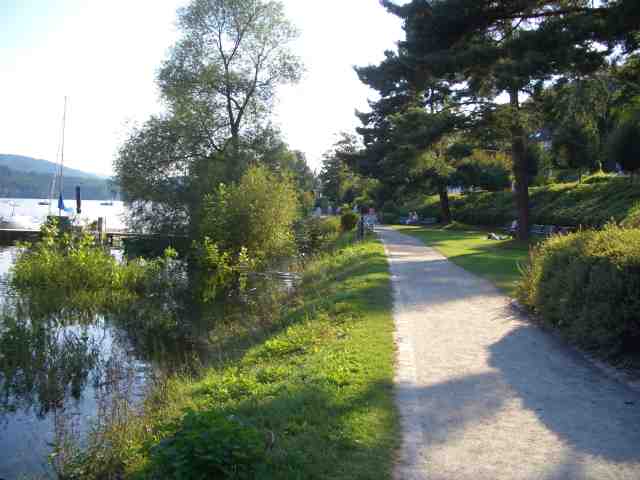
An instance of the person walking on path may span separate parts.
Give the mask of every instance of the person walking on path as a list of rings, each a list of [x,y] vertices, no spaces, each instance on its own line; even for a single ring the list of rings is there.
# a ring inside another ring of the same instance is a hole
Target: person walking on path
[[[379,231],[389,259],[394,293],[394,313],[398,359],[396,378],[396,399],[402,423],[402,446],[396,474],[398,480],[495,480],[640,479],[640,393],[607,376],[562,342],[531,324],[511,306],[511,301],[488,282],[457,267],[437,252],[413,238],[383,226]]]

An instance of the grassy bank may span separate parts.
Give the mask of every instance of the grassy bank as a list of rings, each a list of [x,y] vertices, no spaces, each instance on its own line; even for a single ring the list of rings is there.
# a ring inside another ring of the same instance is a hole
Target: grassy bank
[[[487,232],[472,229],[472,228],[453,225],[448,227],[435,227],[423,228],[411,226],[401,226],[395,227],[401,232],[415,237],[426,244],[435,248],[457,265],[492,282],[499,288],[509,295],[514,296],[516,291],[517,283],[521,277],[520,265],[525,263],[528,257],[529,245],[513,240],[496,241],[487,239]]]
[[[640,187],[637,182],[633,183],[630,178],[613,178],[594,183],[570,183],[553,184],[530,189],[531,219],[533,223],[569,226],[601,227],[612,219],[630,226],[640,226]],[[505,225],[518,217],[513,192],[482,192],[463,195],[455,195],[451,197],[451,209],[454,220],[470,225]],[[406,206],[405,211],[417,210],[421,217],[440,217],[440,211],[438,195],[425,197]]]
[[[238,336],[232,324],[222,327],[211,341],[226,346],[226,356],[217,365],[206,368],[199,378],[171,378],[147,400],[144,412],[113,421],[95,436],[86,452],[67,464],[67,478],[215,478],[368,479],[389,478],[397,439],[397,420],[392,397],[393,356],[391,298],[388,268],[382,246],[373,240],[361,244],[345,246],[311,263],[306,270],[299,291],[263,324],[253,325],[251,337]]]

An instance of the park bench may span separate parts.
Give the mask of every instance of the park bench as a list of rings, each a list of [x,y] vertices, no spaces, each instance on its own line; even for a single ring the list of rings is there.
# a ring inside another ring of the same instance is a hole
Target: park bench
[[[554,227],[552,226],[535,224],[530,227],[530,233],[531,235],[542,236],[549,236],[553,233]]]
[[[419,220],[415,222],[411,222],[409,221],[409,217],[403,217],[399,218],[399,223],[403,225],[421,225],[425,226],[437,224],[438,223],[438,219],[433,217],[427,217],[423,219],[419,219]]]
[[[530,234],[536,236],[548,237],[554,234],[567,234],[571,232],[576,230],[576,227],[566,226],[545,225],[535,224],[530,227]],[[517,228],[517,222],[511,222],[502,229],[511,235],[515,235]]]

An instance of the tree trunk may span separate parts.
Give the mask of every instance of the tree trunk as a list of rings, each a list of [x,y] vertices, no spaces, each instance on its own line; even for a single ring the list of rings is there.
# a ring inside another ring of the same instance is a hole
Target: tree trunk
[[[247,167],[243,153],[240,144],[240,137],[239,130],[236,126],[232,125],[231,132],[230,147],[225,151],[226,175],[226,182],[238,182],[245,172]]]
[[[438,190],[440,200],[440,204],[442,213],[442,222],[446,224],[451,223],[451,215],[449,202],[448,191],[446,185],[440,184]]]
[[[530,214],[529,207],[528,172],[528,160],[526,156],[526,144],[525,133],[520,121],[518,89],[514,88],[509,91],[510,99],[510,104],[512,108],[512,124],[511,128],[512,142],[512,151],[513,165],[515,180],[515,188],[516,202],[518,213],[518,221],[517,238],[522,241],[529,239],[529,218]]]

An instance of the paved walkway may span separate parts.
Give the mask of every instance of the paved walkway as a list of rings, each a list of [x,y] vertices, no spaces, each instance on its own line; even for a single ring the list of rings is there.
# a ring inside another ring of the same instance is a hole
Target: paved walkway
[[[508,299],[487,282],[455,266],[434,250],[412,238],[383,227],[380,234],[387,250],[392,272],[398,347],[397,400],[402,418],[403,446],[396,476],[401,480],[598,479],[640,479],[640,394],[609,378],[553,337],[525,322],[511,309]]]

